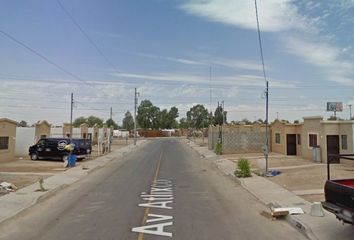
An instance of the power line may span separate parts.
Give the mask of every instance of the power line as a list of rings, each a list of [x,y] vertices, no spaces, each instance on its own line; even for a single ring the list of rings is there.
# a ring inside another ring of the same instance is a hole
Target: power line
[[[19,45],[23,47],[45,61],[51,65],[55,67],[61,71],[74,78],[86,84],[87,85],[92,87],[89,83],[79,77],[73,73],[67,70],[63,67],[56,63],[37,51],[29,46],[23,42],[17,39],[11,35],[2,30],[0,30],[0,33],[4,35],[6,37]]]
[[[60,1],[61,0],[57,0],[57,2],[58,4],[68,17],[69,17],[72,22],[79,30],[90,43],[94,48],[105,60],[116,72],[121,73],[123,73],[116,68],[116,67],[109,59],[100,49],[97,45],[92,39],[84,30],[80,25],[70,13]]]

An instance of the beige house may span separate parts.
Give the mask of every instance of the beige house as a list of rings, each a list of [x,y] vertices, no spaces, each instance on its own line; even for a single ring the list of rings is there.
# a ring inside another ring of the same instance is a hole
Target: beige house
[[[92,139],[92,144],[96,144],[98,143],[99,133],[99,126],[96,124],[95,124],[92,129],[93,130],[92,134],[92,138],[91,141]]]
[[[5,118],[0,118],[0,162],[2,161],[6,161],[13,160],[15,156],[15,146],[16,128],[18,123],[15,121]]]
[[[38,140],[42,138],[49,137],[51,134],[51,124],[50,124],[45,120],[41,120],[43,121],[38,121],[35,125],[35,139]]]
[[[270,151],[286,155],[302,155],[301,138],[301,132],[302,124],[292,124],[285,121],[280,120],[276,119],[270,126],[271,137],[270,142]]]
[[[63,123],[63,136],[66,137],[70,138],[71,128],[71,124],[69,123]]]
[[[320,150],[323,162],[327,162],[328,158],[328,154],[342,154],[353,153],[353,145],[354,121],[349,120],[347,121],[332,121],[324,120],[321,118],[314,119],[304,118],[304,128],[308,129],[305,141],[304,142],[306,145],[307,151],[305,156],[307,159],[310,155],[310,147],[316,144],[320,147]],[[334,162],[339,162],[339,159],[331,157],[333,158],[329,159]],[[315,128],[319,126],[319,130]]]
[[[301,156],[306,159],[313,160],[317,159],[318,161],[327,162],[329,154],[346,154],[354,152],[354,144],[353,140],[354,130],[354,121],[341,121],[323,120],[323,117],[319,116],[312,117],[305,117],[303,122],[299,124],[292,124],[282,121],[276,120],[271,125],[271,151],[287,155],[294,155]],[[331,157],[330,161],[339,162],[339,159]]]
[[[89,125],[86,123],[82,123],[80,126],[80,130],[81,138],[85,138],[83,139],[89,138],[90,140],[89,134],[88,136],[88,131]]]

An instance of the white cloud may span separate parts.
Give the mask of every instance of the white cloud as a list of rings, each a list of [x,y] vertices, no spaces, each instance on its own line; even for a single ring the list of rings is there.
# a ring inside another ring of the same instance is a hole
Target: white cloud
[[[192,65],[211,66],[215,65],[227,67],[232,68],[251,70],[262,71],[262,65],[258,62],[253,61],[249,60],[231,59],[216,57],[207,56],[203,56],[204,61],[200,60],[195,60],[183,58],[176,58],[156,55],[152,54],[142,53],[136,53],[136,55],[149,58],[163,60],[171,61],[176,62],[181,64]]]
[[[232,68],[236,68],[240,69],[251,70],[262,71],[262,65],[259,63],[254,61],[244,60],[238,60],[222,58],[213,58],[215,59],[210,59],[209,62],[214,65],[217,65]]]
[[[136,53],[136,55],[144,57],[146,57],[154,59],[164,60],[171,61],[183,64],[190,65],[207,65],[207,64],[200,61],[190,60],[191,59],[178,58],[168,57],[151,54],[145,53]]]
[[[236,0],[189,0],[180,7],[187,12],[207,19],[211,21],[220,22],[248,29],[257,29],[255,14],[255,8],[254,1]],[[293,5],[291,0],[268,0],[266,1],[258,1],[258,5],[260,22],[263,31],[269,31],[271,32],[292,29],[301,29],[308,28],[305,19],[300,16],[297,11],[297,8]]]
[[[353,74],[354,65],[351,61],[343,60],[341,55],[342,51],[341,49],[334,46],[329,45],[329,43],[316,41],[306,40],[300,38],[294,37],[289,37],[285,39],[286,50],[299,57],[308,63],[322,68],[322,71],[327,74],[326,79],[342,84],[347,85],[354,85],[354,79],[350,78]]]
[[[296,56],[305,62],[318,67],[324,75],[324,79],[336,82],[340,84],[349,85],[354,85],[353,72],[354,63],[346,59],[345,55],[351,55],[350,47],[346,46],[345,48],[336,46],[336,37],[326,29],[327,26],[326,21],[330,13],[321,11],[324,14],[317,16],[309,16],[304,12],[300,13],[293,0],[268,0],[266,1],[258,1],[258,7],[261,30],[268,32],[277,32],[285,34],[280,37],[283,41],[280,47],[284,47],[286,51]],[[189,0],[182,5],[182,9],[191,14],[202,17],[208,20],[233,25],[240,28],[255,30],[257,29],[254,1],[234,0]],[[341,12],[339,20],[348,23],[348,19],[352,19],[352,14],[348,12],[350,8],[354,6],[354,1],[350,1],[346,0],[341,2],[322,6],[322,2],[309,1],[305,3],[305,8],[310,11],[326,6],[331,13],[334,11]],[[235,65],[239,65],[247,69],[247,64],[234,62]],[[259,66],[255,65],[249,69],[259,70]],[[225,63],[230,66],[231,64]]]
[[[154,81],[177,82],[193,84],[198,84],[196,83],[202,84],[209,85],[208,79],[204,76],[194,75],[172,74],[165,73],[153,74],[147,74],[125,73],[113,73],[112,75],[120,77],[127,78],[146,80]],[[232,75],[230,76],[219,76],[212,79],[212,86],[226,85],[231,86],[257,86],[261,87],[265,86],[264,77],[257,75]],[[272,87],[281,88],[291,88],[295,87],[294,84],[276,80],[271,80]]]

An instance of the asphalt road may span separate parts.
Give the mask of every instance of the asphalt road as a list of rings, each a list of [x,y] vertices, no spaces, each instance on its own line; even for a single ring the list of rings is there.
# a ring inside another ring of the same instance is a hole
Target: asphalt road
[[[81,181],[59,192],[54,196],[38,204],[21,216],[1,227],[0,231],[6,231],[6,236],[1,239],[65,240],[69,239],[82,240],[121,240],[130,239],[134,240],[167,239],[192,240],[197,239],[203,240],[260,239],[306,239],[302,235],[284,221],[272,221],[259,214],[266,208],[234,181],[224,176],[208,162],[179,140],[173,139],[165,139],[151,141],[138,150],[121,159],[112,162],[102,169],[94,172]]]

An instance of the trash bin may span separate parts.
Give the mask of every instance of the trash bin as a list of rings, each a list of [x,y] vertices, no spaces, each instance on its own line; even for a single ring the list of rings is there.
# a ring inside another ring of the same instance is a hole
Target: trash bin
[[[77,157],[76,154],[72,154],[68,156],[68,167],[74,167],[76,164]]]
[[[312,148],[312,152],[313,160],[314,162],[319,163],[321,162],[321,153],[320,148],[319,146],[315,146]]]

